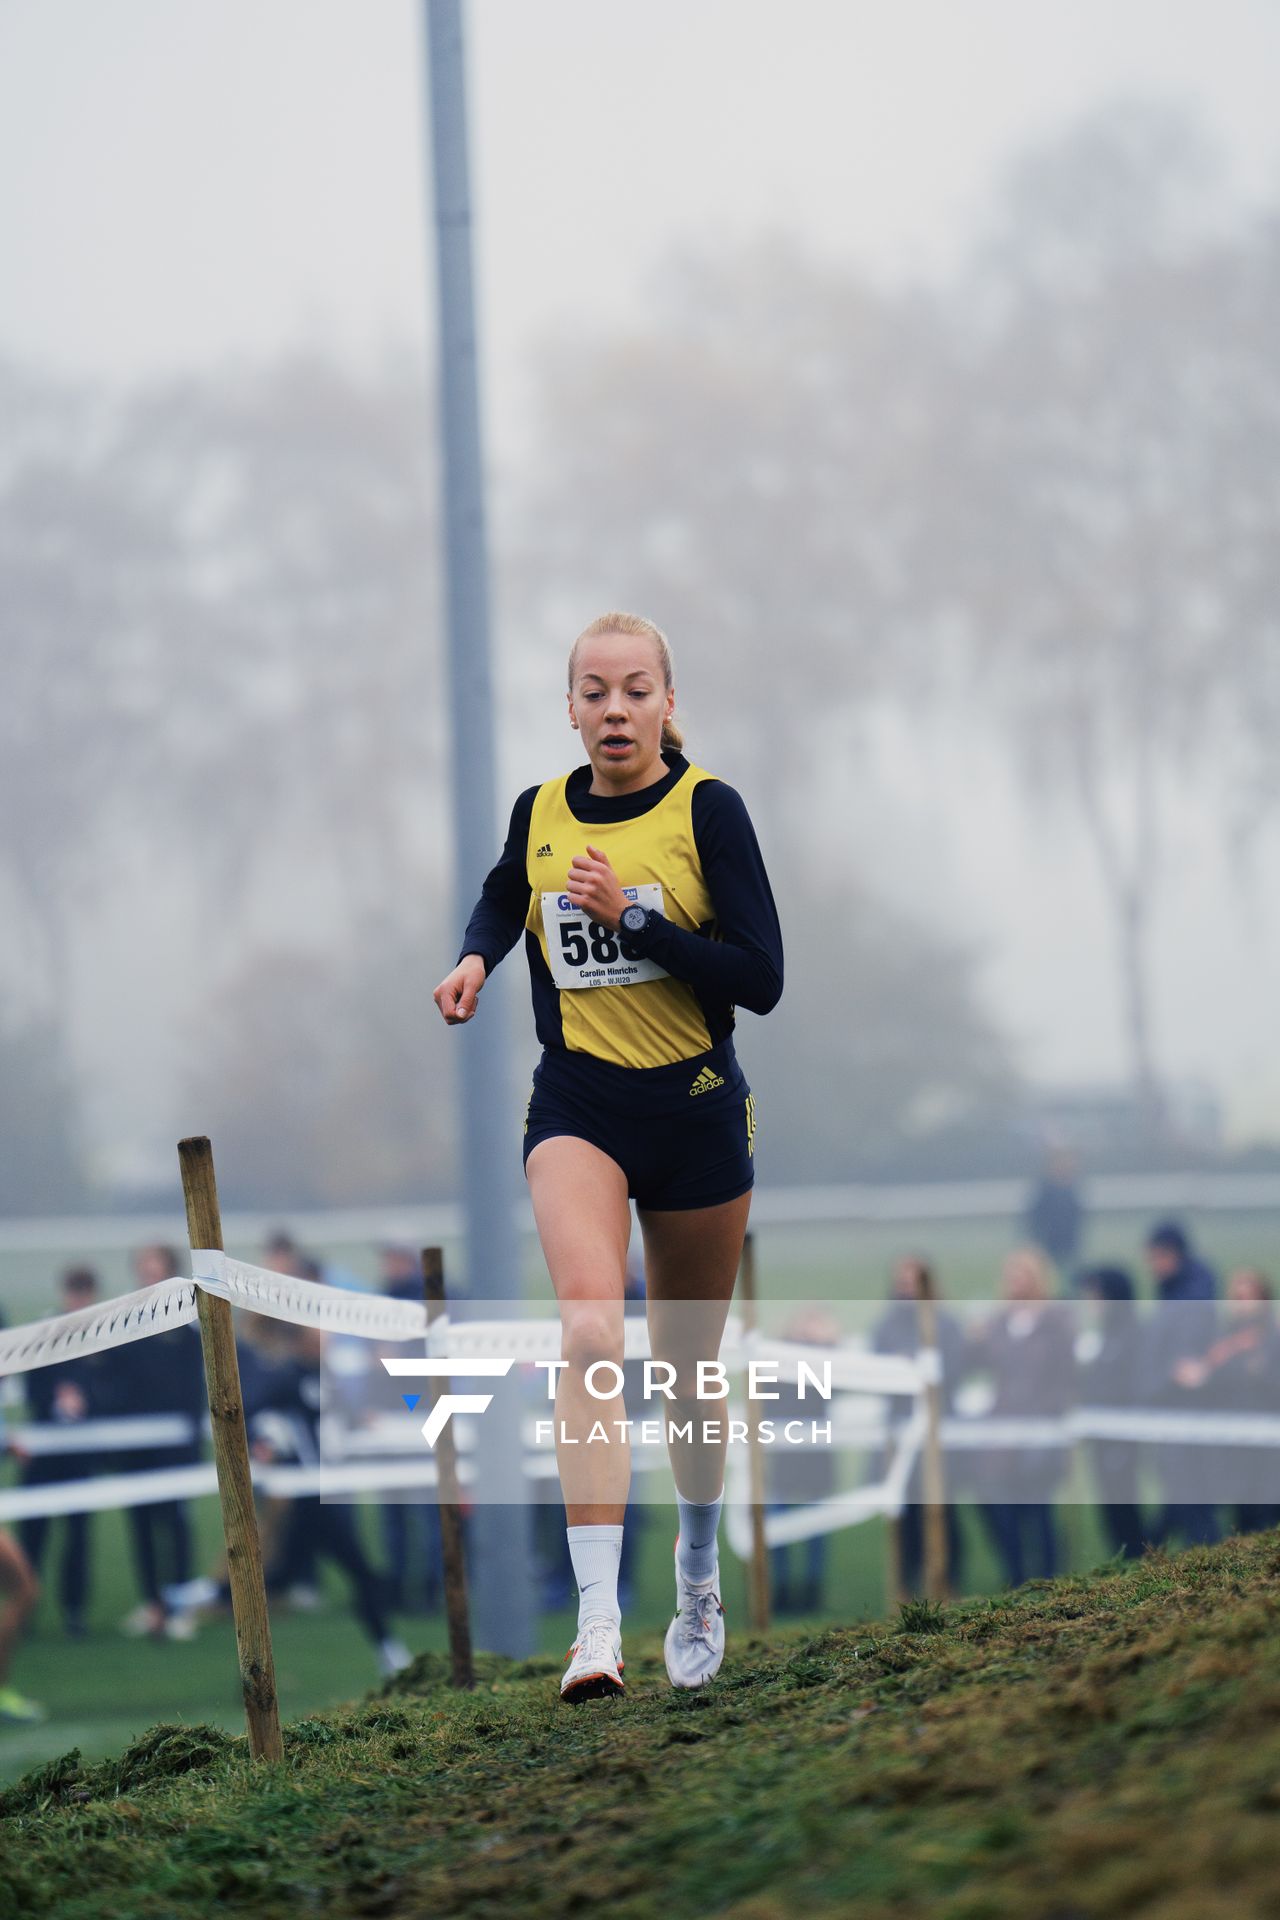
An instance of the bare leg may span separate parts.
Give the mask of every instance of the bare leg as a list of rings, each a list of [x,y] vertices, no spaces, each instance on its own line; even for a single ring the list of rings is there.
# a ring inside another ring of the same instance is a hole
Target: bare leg
[[[626,1431],[612,1424],[627,1419],[621,1391],[605,1399],[587,1393],[585,1373],[595,1361],[612,1361],[621,1369],[623,1350],[625,1264],[631,1224],[625,1174],[611,1158],[587,1142],[572,1136],[555,1136],[538,1143],[529,1153],[526,1169],[539,1235],[559,1305],[562,1329],[561,1357],[570,1363],[559,1373],[554,1412],[558,1463],[568,1525],[622,1525],[631,1478],[631,1451]],[[594,1423],[602,1421],[608,1440],[586,1443]],[[607,1372],[594,1381],[599,1395],[609,1378]]]
[[[13,1648],[22,1627],[35,1605],[39,1592],[39,1584],[25,1555],[14,1538],[0,1529],[0,1591],[3,1595],[3,1602],[0,1606],[0,1688],[7,1683]]]
[[[661,1407],[664,1424],[692,1422],[693,1441],[668,1438],[668,1452],[678,1491],[689,1501],[713,1502],[724,1488],[727,1441],[725,1404],[696,1398],[696,1362],[717,1359],[739,1268],[751,1199],[750,1192],[715,1207],[680,1211],[641,1210],[639,1215],[645,1241],[647,1308],[652,1356],[675,1366],[674,1398]],[[720,1419],[721,1439],[704,1443],[700,1435],[703,1419]]]

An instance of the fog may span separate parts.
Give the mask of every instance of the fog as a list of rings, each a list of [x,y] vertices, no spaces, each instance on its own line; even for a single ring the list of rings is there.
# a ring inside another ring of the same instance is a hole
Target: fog
[[[1280,27],[1264,6],[850,7],[487,5],[467,14],[504,818],[519,788],[573,764],[562,667],[573,634],[607,605],[648,611],[671,634],[690,755],[740,787],[756,821],[783,915],[789,986],[773,1017],[740,1019],[740,1051],[762,1103],[762,1177],[774,1183],[1028,1171],[1082,1089],[1111,1113],[1099,1165],[1242,1164],[1280,1140],[1280,1069],[1269,1046],[1277,960],[1277,500],[1280,142],[1270,105]],[[0,321],[0,594],[5,693],[0,720],[0,1006],[5,1094],[0,1208],[21,1213],[162,1191],[178,1132],[211,1132],[230,1198],[282,1207],[450,1194],[456,1045],[429,1003],[483,876],[450,874],[429,266],[416,14],[410,7],[67,4],[8,6],[0,22],[0,241],[14,269]],[[513,1154],[533,1047],[520,951],[503,969],[520,1039],[510,1085]]]

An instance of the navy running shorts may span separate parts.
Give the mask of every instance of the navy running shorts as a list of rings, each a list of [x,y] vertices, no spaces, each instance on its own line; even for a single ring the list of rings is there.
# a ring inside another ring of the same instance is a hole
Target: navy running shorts
[[[668,1066],[633,1070],[562,1048],[547,1048],[535,1072],[525,1121],[524,1160],[540,1141],[563,1134],[584,1139],[611,1157],[626,1174],[629,1195],[642,1209],[685,1210],[719,1205],[751,1189],[754,1181],[755,1103],[729,1038],[709,1051]]]

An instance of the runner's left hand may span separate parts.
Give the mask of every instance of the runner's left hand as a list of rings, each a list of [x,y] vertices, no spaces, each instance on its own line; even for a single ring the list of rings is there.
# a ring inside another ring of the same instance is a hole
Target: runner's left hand
[[[574,904],[589,914],[591,919],[615,932],[619,929],[621,916],[628,903],[616,874],[604,852],[588,843],[586,854],[573,857],[565,889]]]

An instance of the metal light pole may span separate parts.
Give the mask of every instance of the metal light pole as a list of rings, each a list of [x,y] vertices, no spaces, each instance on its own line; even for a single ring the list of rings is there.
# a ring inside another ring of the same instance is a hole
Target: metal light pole
[[[473,291],[465,79],[461,0],[423,0],[438,274],[440,409],[451,735],[455,895],[465,913],[501,844],[495,821],[495,757],[489,649],[488,580]],[[452,1036],[460,1047],[462,1187],[466,1223],[468,1290],[472,1298],[514,1298],[521,1290],[518,1241],[513,1216],[517,1189],[508,1140],[511,1102],[507,1005],[495,982],[484,995],[479,1016]],[[476,1643],[488,1650],[526,1658],[535,1648],[531,1510],[524,1499],[519,1399],[511,1393],[498,1394],[479,1422],[477,1466],[484,1495],[473,1508],[474,1558],[471,1587]]]

